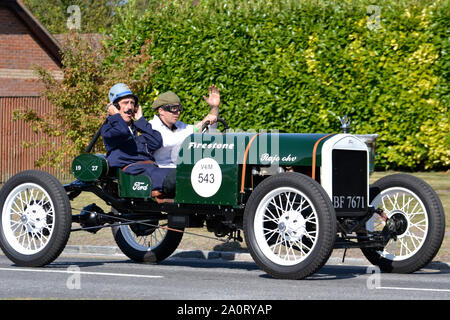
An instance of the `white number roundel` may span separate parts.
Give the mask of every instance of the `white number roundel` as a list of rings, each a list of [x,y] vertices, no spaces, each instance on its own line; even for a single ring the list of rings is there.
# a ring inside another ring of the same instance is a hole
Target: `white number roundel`
[[[191,172],[191,183],[194,190],[199,196],[207,198],[212,196],[217,193],[221,185],[222,179],[222,173],[219,165],[215,159],[211,158],[204,158],[197,162],[194,166]]]

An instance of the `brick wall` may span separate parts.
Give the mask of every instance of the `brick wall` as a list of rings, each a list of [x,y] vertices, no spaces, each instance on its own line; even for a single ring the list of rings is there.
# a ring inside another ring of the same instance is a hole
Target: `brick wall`
[[[22,142],[35,143],[46,137],[41,133],[34,133],[28,122],[20,121],[12,121],[12,115],[15,109],[29,109],[34,110],[39,114],[52,114],[53,108],[46,98],[40,96],[44,88],[43,84],[34,70],[35,65],[41,66],[59,78],[63,77],[57,61],[52,57],[54,57],[36,36],[36,30],[30,30],[26,23],[8,7],[0,6],[0,185],[15,173],[29,169],[36,169],[34,163],[48,148],[57,147],[63,143],[61,138],[50,138],[52,145],[47,147],[24,148]],[[40,168],[60,178],[66,177],[60,172],[50,167]]]
[[[39,82],[37,77],[33,70],[33,66],[38,65],[56,73],[60,78],[61,76],[59,67],[52,57],[34,36],[28,28],[15,13],[9,9],[4,7],[0,7],[0,96],[37,96],[41,94],[44,86]]]

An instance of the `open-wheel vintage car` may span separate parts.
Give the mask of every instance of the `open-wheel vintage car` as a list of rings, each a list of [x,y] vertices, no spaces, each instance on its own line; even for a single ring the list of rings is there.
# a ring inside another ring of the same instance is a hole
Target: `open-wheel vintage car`
[[[369,175],[373,169],[375,139],[350,134],[345,133],[317,134],[264,132],[211,132],[195,133],[186,138],[179,150],[173,201],[158,203],[151,196],[151,180],[145,175],[128,175],[118,168],[109,167],[104,155],[88,153],[99,134],[94,137],[86,152],[75,158],[72,165],[75,181],[65,186],[47,172],[35,170],[20,172],[9,179],[0,190],[0,246],[7,257],[19,266],[39,267],[49,264],[57,258],[65,247],[71,232],[80,229],[95,233],[101,228],[111,227],[116,243],[126,256],[137,262],[159,262],[170,256],[180,243],[185,228],[206,227],[215,237],[243,241],[239,233],[242,229],[250,255],[261,269],[276,278],[302,279],[318,271],[328,260],[334,248],[360,248],[367,259],[385,272],[412,273],[427,265],[437,254],[444,236],[445,216],[440,199],[428,184],[412,175],[396,174],[386,176],[369,185]],[[70,202],[82,192],[92,192],[112,208],[110,212],[105,212],[95,204],[87,204],[79,214],[73,214]],[[80,224],[80,228],[72,229],[73,222]]]

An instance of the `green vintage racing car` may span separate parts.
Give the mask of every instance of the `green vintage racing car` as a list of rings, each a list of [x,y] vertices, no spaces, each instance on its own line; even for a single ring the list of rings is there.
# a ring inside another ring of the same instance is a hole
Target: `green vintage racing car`
[[[75,181],[65,186],[47,172],[35,170],[21,172],[9,179],[0,191],[0,246],[6,256],[19,266],[39,267],[49,264],[57,258],[63,250],[72,231],[84,230],[95,233],[101,228],[111,227],[117,246],[131,259],[138,262],[159,262],[170,256],[180,243],[185,228],[205,227],[218,238],[242,241],[241,230],[250,254],[260,268],[275,278],[302,279],[318,271],[328,260],[334,248],[360,248],[370,262],[386,272],[411,273],[425,266],[435,257],[442,243],[445,229],[445,216],[440,199],[427,183],[411,175],[397,174],[384,177],[369,186],[369,176],[374,167],[375,135],[353,135],[348,133],[348,125],[343,121],[344,132],[333,134],[315,134],[264,132],[236,132],[196,133],[186,138],[179,150],[173,194],[173,201],[160,204],[151,198],[151,181],[147,176],[129,175],[116,168],[109,168],[104,155],[86,152],[75,158],[72,165]],[[70,202],[82,192],[92,192],[112,208],[110,212],[105,212],[95,204],[86,205],[79,214],[73,214]],[[87,152],[91,149],[99,134],[93,138]],[[80,228],[72,228],[73,223],[78,223]]]

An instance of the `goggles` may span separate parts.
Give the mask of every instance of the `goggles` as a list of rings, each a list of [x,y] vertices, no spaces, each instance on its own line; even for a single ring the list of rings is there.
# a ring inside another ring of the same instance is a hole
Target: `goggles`
[[[167,111],[171,113],[175,113],[179,112],[181,113],[183,109],[183,106],[180,104],[173,105],[169,104],[170,105],[164,105],[160,107],[165,111]]]

